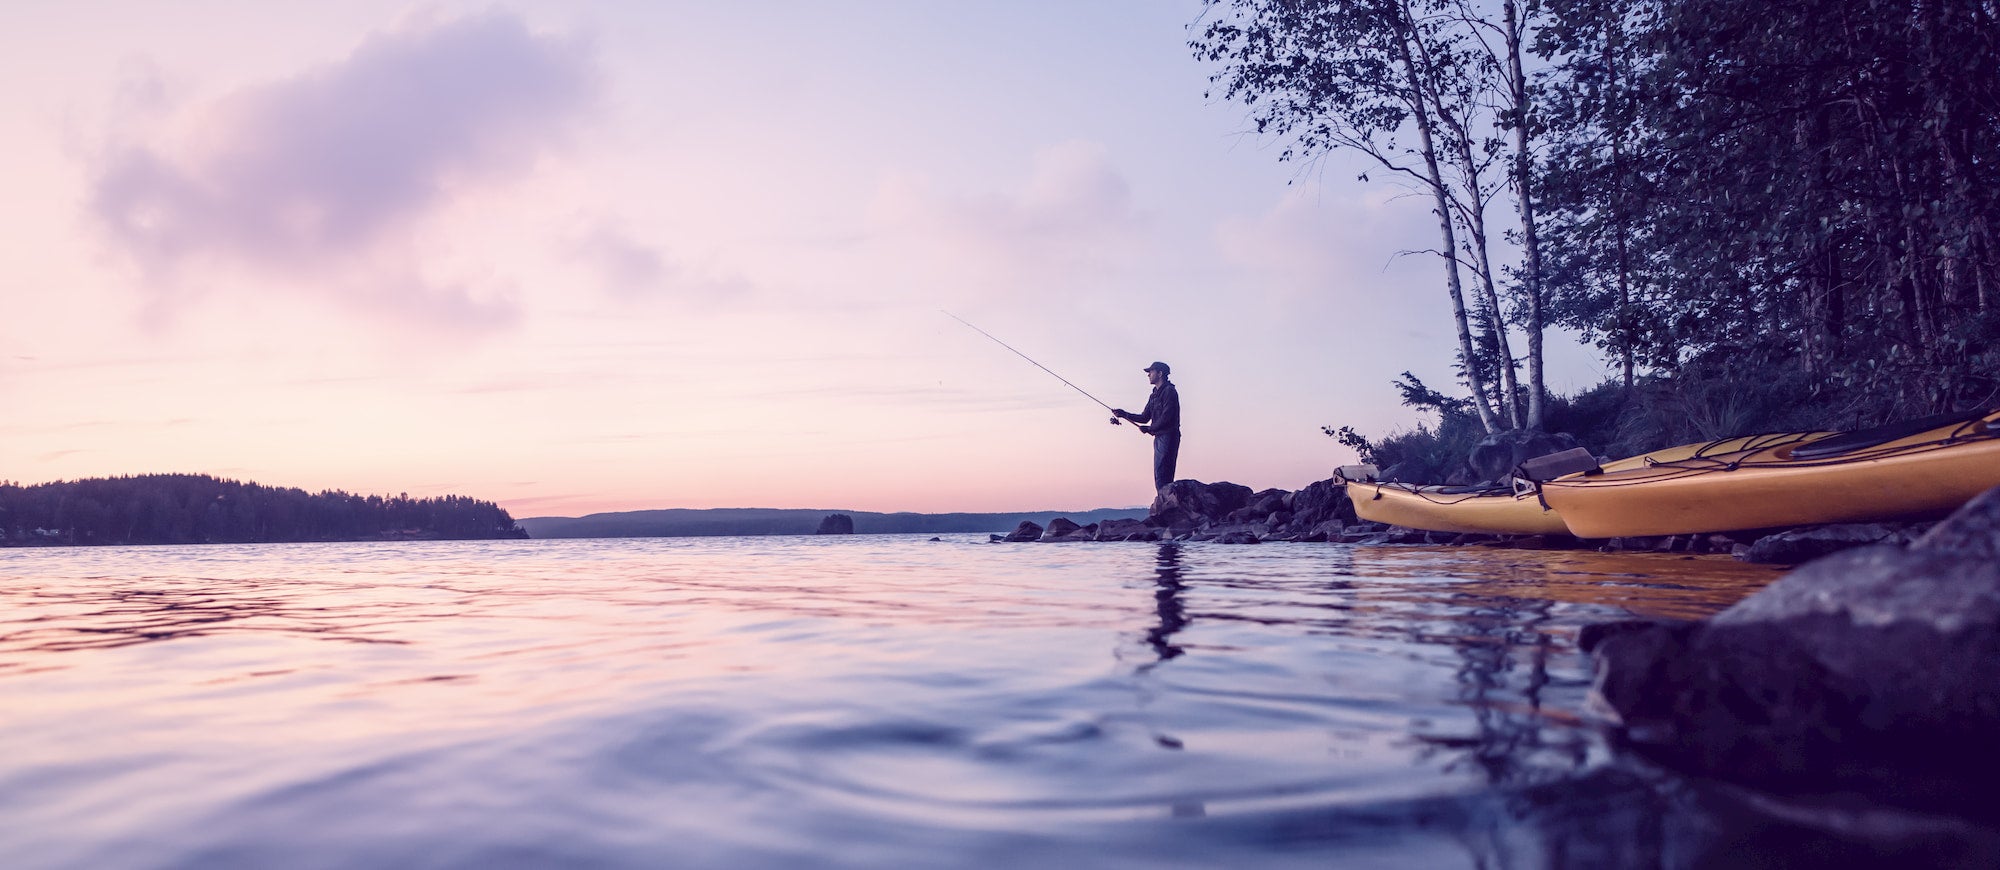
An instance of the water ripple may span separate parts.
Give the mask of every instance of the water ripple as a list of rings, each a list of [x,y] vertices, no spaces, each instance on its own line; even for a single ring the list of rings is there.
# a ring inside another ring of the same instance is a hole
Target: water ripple
[[[1313,545],[990,546],[973,537],[592,540],[0,551],[0,791],[0,851],[21,867],[729,866],[1248,866],[1548,864],[1552,856],[1703,855],[1737,831],[1686,797],[1693,786],[1616,755],[1582,716],[1589,666],[1574,645],[1579,626],[1603,619],[1711,614],[1771,580],[1774,571],[1713,558]],[[1668,844],[1661,815],[1694,832]]]

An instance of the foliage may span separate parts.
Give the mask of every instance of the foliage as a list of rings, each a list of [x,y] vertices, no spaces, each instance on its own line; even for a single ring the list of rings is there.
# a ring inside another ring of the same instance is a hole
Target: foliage
[[[1667,447],[1756,433],[1853,429],[1887,422],[1887,418],[1866,411],[1863,402],[1835,402],[1808,390],[1806,373],[1752,358],[1718,366],[1705,360],[1684,367],[1672,377],[1644,375],[1628,388],[1618,376],[1570,396],[1550,394],[1546,414],[1550,431],[1567,432],[1595,454],[1610,460],[1632,456]],[[1393,467],[1398,480],[1429,483],[1450,483],[1482,434],[1461,400],[1443,396],[1406,372],[1396,383],[1407,406],[1438,415],[1435,426],[1427,422],[1373,440],[1347,426],[1322,429],[1386,472]]]
[[[1385,479],[1426,483],[1470,483],[1466,458],[1486,433],[1477,419],[1467,415],[1444,416],[1435,427],[1423,422],[1412,429],[1395,431],[1375,443],[1375,464],[1382,469]]]
[[[400,539],[481,539],[526,537],[506,511],[491,503],[458,496],[412,499],[406,493],[393,497],[352,495],[338,490],[311,494],[299,489],[270,487],[198,475],[146,475],[49,483],[29,486],[0,482],[0,545],[39,544],[82,544],[97,545],[295,542]]]
[[[1342,445],[1355,451],[1361,462],[1369,464],[1376,464],[1376,448],[1368,438],[1349,426],[1344,425],[1339,427],[1323,426],[1322,431]]]
[[[2000,74],[2000,3],[1993,0],[1440,0],[1210,0],[1193,45],[1223,97],[1243,103],[1261,134],[1285,141],[1281,160],[1310,160],[1335,149],[1356,149],[1428,197],[1437,216],[1468,407],[1491,430],[1504,422],[1559,429],[1554,412],[1515,414],[1544,398],[1537,371],[1543,319],[1578,331],[1618,363],[1623,427],[1653,420],[1660,440],[1815,420],[1844,427],[2000,402]],[[1520,265],[1493,269],[1481,213],[1506,188],[1522,216]],[[1515,386],[1507,327],[1528,334],[1530,383]],[[1518,72],[1523,43],[1544,60],[1532,80]],[[1506,307],[1492,288],[1501,273],[1518,279]],[[1469,303],[1460,281],[1461,264],[1476,278]],[[1651,439],[1605,431],[1613,444]]]
[[[1705,385],[1782,383],[1812,395],[1835,416],[1863,420],[1917,415],[1995,400],[1993,345],[2000,334],[2000,94],[2000,5],[1989,0],[1902,2],[1883,0],[1774,0],[1749,5],[1721,0],[1549,0],[1553,23],[1539,34],[1539,51],[1553,63],[1545,80],[1551,145],[1540,177],[1547,194],[1552,314],[1625,360],[1628,386],[1645,367],[1683,384],[1650,394],[1664,409],[1679,401],[1698,429],[1747,425],[1755,398],[1702,394]],[[1723,370],[1757,368],[1731,379]]]
[[[1465,458],[1486,432],[1481,422],[1471,411],[1468,400],[1446,396],[1426,385],[1412,373],[1405,371],[1394,384],[1402,394],[1404,406],[1437,414],[1436,426],[1421,422],[1413,429],[1396,431],[1378,440],[1372,440],[1355,431],[1351,426],[1322,427],[1323,432],[1356,451],[1363,462],[1378,466],[1387,479],[1422,482],[1446,482],[1462,476],[1465,471]]]

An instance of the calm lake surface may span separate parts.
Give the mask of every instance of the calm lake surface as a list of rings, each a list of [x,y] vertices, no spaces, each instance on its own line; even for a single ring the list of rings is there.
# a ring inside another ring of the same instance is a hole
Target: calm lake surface
[[[1699,866],[1743,860],[1742,843],[1780,842],[1727,796],[1623,757],[1584,721],[1590,666],[1574,642],[1582,624],[1641,616],[1704,617],[1776,579],[1778,570],[1711,557],[1310,544],[986,544],[981,536],[850,536],[0,550],[0,864],[19,867],[1304,867]]]

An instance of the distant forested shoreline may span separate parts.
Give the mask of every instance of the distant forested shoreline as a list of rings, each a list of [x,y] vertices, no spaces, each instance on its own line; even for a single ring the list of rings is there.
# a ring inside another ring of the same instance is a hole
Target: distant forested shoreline
[[[715,509],[666,509],[602,513],[579,517],[530,517],[518,521],[534,538],[688,537],[721,536],[812,535],[831,511],[820,509],[719,508]],[[851,518],[854,534],[927,534],[1008,532],[1025,520],[1045,525],[1054,517],[1065,516],[1084,524],[1108,519],[1135,519],[1147,517],[1147,508],[1105,509],[1086,511],[1051,511],[1004,513],[882,513],[846,510],[836,511]]]
[[[524,538],[528,536],[505,510],[493,503],[459,496],[428,498],[352,494],[334,489],[317,493],[198,475],[165,474],[74,480],[25,486],[0,480],[0,546],[328,542],[390,540],[454,540]]]

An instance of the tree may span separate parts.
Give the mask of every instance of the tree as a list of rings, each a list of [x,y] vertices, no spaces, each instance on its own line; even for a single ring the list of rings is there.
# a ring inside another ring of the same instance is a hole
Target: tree
[[[1461,278],[1453,190],[1446,176],[1445,127],[1438,108],[1453,84],[1465,80],[1463,36],[1445,25],[1442,0],[1329,0],[1325,2],[1288,2],[1284,0],[1206,0],[1209,12],[1216,15],[1191,43],[1198,58],[1221,66],[1210,78],[1224,98],[1239,101],[1250,109],[1258,133],[1291,140],[1280,153],[1280,160],[1314,160],[1337,148],[1353,149],[1429,196],[1438,220],[1446,286],[1459,343],[1458,357],[1479,418],[1489,432],[1500,428],[1478,361]]]
[[[525,537],[506,511],[491,503],[455,496],[430,499],[367,499],[335,490],[312,495],[297,489],[268,487],[198,475],[151,475],[50,483],[27,487],[0,483],[0,543],[50,543],[50,536],[35,530],[52,531],[57,542],[79,544],[126,544],[375,540],[411,536],[450,539],[479,539]]]
[[[1427,197],[1438,220],[1446,287],[1459,340],[1458,360],[1478,418],[1487,431],[1543,424],[1541,263],[1527,156],[1532,132],[1530,86],[1521,62],[1527,19],[1511,0],[1504,0],[1500,23],[1469,0],[1207,0],[1214,17],[1192,43],[1199,58],[1221,66],[1210,78],[1224,96],[1250,107],[1258,133],[1291,140],[1279,158],[1311,160],[1343,147],[1363,154]],[[1523,227],[1517,239],[1529,253],[1520,269],[1520,317],[1511,317],[1500,295],[1487,214],[1502,190],[1512,190]],[[1529,386],[1519,387],[1508,327],[1517,320],[1528,337]],[[1475,303],[1468,308],[1461,270],[1469,270],[1477,281]]]
[[[1623,356],[1628,383],[1636,366],[1672,374],[1697,364],[1718,370],[1722,361],[1798,371],[1818,396],[1840,398],[1857,416],[1909,415],[1995,398],[1995,339],[2000,337],[2000,252],[1992,227],[2000,206],[2000,24],[1994,0],[1778,0],[1752,5],[1712,0],[1548,0],[1553,20],[1536,47],[1550,62],[1552,150],[1539,175],[1555,206],[1548,226],[1561,262],[1549,270],[1561,317]]]

